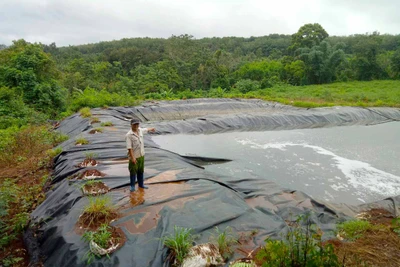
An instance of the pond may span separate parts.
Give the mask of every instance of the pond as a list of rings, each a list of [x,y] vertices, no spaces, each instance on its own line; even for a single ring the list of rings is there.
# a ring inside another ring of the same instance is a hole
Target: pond
[[[206,170],[219,174],[228,175],[239,178],[261,178],[270,180],[285,188],[302,191],[314,198],[337,203],[358,204],[379,200],[391,196],[400,195],[400,122],[394,122],[370,126],[355,126],[279,131],[247,132],[236,132],[207,135],[174,135],[154,136],[153,140],[163,148],[183,155],[225,158],[233,160],[223,164],[211,164],[206,166]]]

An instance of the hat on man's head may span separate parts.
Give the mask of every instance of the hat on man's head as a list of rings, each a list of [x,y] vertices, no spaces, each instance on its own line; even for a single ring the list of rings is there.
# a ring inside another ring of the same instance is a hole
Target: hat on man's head
[[[133,118],[130,123],[131,123],[131,125],[135,124],[139,124],[140,122],[140,120],[136,118]]]

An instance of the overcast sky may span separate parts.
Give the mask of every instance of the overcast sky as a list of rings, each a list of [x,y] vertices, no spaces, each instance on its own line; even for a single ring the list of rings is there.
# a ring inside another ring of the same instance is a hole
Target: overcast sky
[[[299,27],[307,23],[320,23],[330,35],[345,35],[377,31],[381,33],[400,34],[400,0],[240,0],[56,0],[0,0],[0,44],[10,45],[11,41],[22,38],[30,42],[41,42],[47,44],[54,42],[59,46],[73,45],[137,37],[167,37],[186,33],[198,38],[206,37],[239,36],[243,37],[268,35],[274,33],[291,34],[297,31]]]

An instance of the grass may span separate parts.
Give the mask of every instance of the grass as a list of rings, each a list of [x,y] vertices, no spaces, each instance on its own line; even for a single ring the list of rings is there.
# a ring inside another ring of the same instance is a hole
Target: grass
[[[381,106],[400,107],[400,81],[390,80],[385,81],[374,81],[364,82],[360,81],[335,83],[319,85],[297,86],[291,86],[285,85],[262,90],[248,93],[249,96],[257,96],[263,99],[281,102],[285,104],[289,104],[300,107],[308,107],[331,106],[337,105],[346,106],[355,106],[370,107]]]
[[[79,145],[77,144],[84,145],[89,144],[89,142],[86,138],[82,137],[78,137],[75,141],[75,145]]]
[[[363,236],[364,233],[369,230],[378,227],[373,225],[370,222],[361,220],[354,220],[352,221],[348,221],[337,225],[337,230],[341,236],[342,236],[346,239],[353,241]]]
[[[110,121],[105,122],[101,123],[101,126],[104,127],[108,127],[113,126],[113,123]]]
[[[104,129],[100,127],[96,127],[98,128],[94,128],[94,131],[101,133],[103,133]]]
[[[215,227],[215,234],[211,236],[211,238],[212,242],[216,244],[218,247],[219,251],[221,255],[225,260],[229,258],[233,252],[232,246],[237,244],[238,243],[237,238],[234,237],[232,233],[232,228],[228,227],[223,231],[222,231],[217,227]]]
[[[103,183],[101,181],[95,180],[89,180],[83,184],[82,187],[87,186],[92,186],[99,183]]]
[[[93,186],[99,183],[102,183],[102,181],[96,180],[89,180],[84,183],[78,186],[81,190],[82,189],[86,186]]]
[[[338,106],[348,106],[371,107],[383,106],[392,107],[400,107],[400,80],[377,80],[373,81],[364,81],[338,82],[329,84],[301,86],[279,85],[269,88],[252,91],[244,94],[237,91],[220,90],[219,94],[215,94],[216,90],[204,91],[199,90],[195,91],[186,90],[181,92],[173,93],[168,95],[168,100],[214,97],[237,98],[256,98],[268,101],[274,101],[289,105],[306,108]],[[161,93],[150,93],[144,96],[145,99],[154,100],[166,99]]]
[[[108,249],[110,241],[112,237],[112,234],[110,230],[111,228],[110,226],[106,224],[102,224],[98,229],[97,231],[87,231],[83,234],[82,239],[87,242],[89,243],[92,241],[96,243],[99,246],[104,249]],[[89,251],[86,255],[87,259],[87,264],[89,264],[97,257],[101,257],[101,256],[94,253],[90,250]],[[109,257],[108,253],[106,256]]]
[[[79,110],[80,115],[84,118],[88,118],[92,116],[91,111],[90,113],[90,108],[86,107],[84,107]]]
[[[91,120],[91,124],[95,123],[99,123],[100,122],[99,118],[95,117],[92,117]]]
[[[182,263],[189,250],[193,245],[194,237],[192,234],[192,229],[188,228],[184,228],[176,226],[174,226],[174,234],[172,234],[163,238],[163,243],[164,245],[172,251],[168,257],[170,262],[174,262],[175,265],[178,266]]]
[[[84,152],[85,158],[85,159],[90,160],[94,160],[98,155],[96,153],[92,152]]]
[[[84,208],[83,213],[81,217],[81,223],[88,227],[90,227],[96,224],[102,223],[106,223],[115,218],[116,214],[116,209],[112,203],[110,196],[98,196],[96,197],[88,197],[89,202]]]

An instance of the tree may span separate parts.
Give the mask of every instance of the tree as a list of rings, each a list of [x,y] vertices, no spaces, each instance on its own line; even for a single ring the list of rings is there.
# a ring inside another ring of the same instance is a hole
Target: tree
[[[400,49],[399,47],[393,55],[392,54],[391,61],[391,68],[396,78],[400,78]]]
[[[309,83],[314,84],[318,84],[331,82],[336,79],[337,71],[338,67],[346,60],[344,52],[342,49],[338,49],[343,45],[337,45],[332,48],[328,42],[324,41],[318,46],[315,46],[310,49],[308,48],[299,49],[299,57],[306,65],[306,76]]]
[[[320,24],[316,23],[312,24],[306,24],[301,27],[298,31],[298,32],[292,35],[291,44],[292,45],[288,48],[293,54],[297,49],[302,48],[312,48],[312,47],[320,44],[323,40],[329,36],[327,32],[325,30]]]
[[[23,97],[24,102],[34,107],[38,110],[47,112],[54,115],[64,107],[65,101],[64,102],[63,91],[58,82],[60,75],[50,55],[43,51],[42,45],[38,44],[30,44],[23,40],[13,41],[13,45],[6,49],[0,51],[0,86],[6,86],[10,88],[14,88],[17,93]]]
[[[380,45],[381,39],[378,32],[373,33],[368,35],[359,36],[358,42],[354,45],[355,59],[353,64],[356,74],[358,80],[367,80],[378,79],[385,75],[384,74],[378,63],[378,55],[380,51]]]

